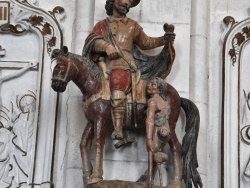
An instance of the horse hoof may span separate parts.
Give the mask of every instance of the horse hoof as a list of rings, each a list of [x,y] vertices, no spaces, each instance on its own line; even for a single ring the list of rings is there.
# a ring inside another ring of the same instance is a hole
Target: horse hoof
[[[167,187],[168,188],[181,188],[181,183],[179,182],[174,182],[170,183]]]
[[[122,131],[120,131],[114,130],[111,136],[112,140],[122,140],[123,139],[123,135]]]
[[[90,177],[86,179],[86,184],[88,185],[97,183],[103,180],[103,178],[101,177]]]

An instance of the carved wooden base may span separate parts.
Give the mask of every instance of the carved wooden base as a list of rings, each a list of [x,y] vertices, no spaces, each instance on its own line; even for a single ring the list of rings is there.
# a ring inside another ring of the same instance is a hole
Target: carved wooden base
[[[115,180],[105,180],[94,184],[88,185],[86,185],[86,188],[147,188],[147,185],[144,183],[140,183],[127,181]],[[153,188],[160,188],[160,186],[153,186]]]

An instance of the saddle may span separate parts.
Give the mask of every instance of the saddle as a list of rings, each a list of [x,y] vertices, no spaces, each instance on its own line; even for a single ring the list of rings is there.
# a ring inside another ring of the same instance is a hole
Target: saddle
[[[131,128],[132,123],[134,119],[134,117],[132,117],[134,108],[134,104],[146,104],[147,100],[146,97],[146,93],[147,81],[143,79],[141,79],[141,74],[139,69],[136,73],[131,73],[132,81],[131,92],[129,92],[126,96],[126,106],[125,121],[123,127],[124,128]],[[86,111],[87,110],[89,105],[95,101],[99,99],[107,100],[111,100],[110,86],[110,82],[109,77],[106,72],[106,65],[104,61],[104,58],[99,58],[99,60],[98,64],[101,71],[103,75],[102,89],[98,93],[91,96],[91,97],[84,101],[83,106],[84,111]]]
[[[132,89],[133,92],[129,92],[126,96],[126,105],[125,122],[123,128],[130,127],[133,119],[132,115],[133,111],[133,104],[146,104],[147,100],[146,97],[146,93],[147,81],[139,78],[137,80],[135,77],[136,82],[134,82],[134,85]],[[108,79],[104,79],[103,83],[102,92],[100,98],[104,100],[110,100],[111,98],[110,88],[109,85],[109,81]],[[139,75],[135,76],[136,77]]]

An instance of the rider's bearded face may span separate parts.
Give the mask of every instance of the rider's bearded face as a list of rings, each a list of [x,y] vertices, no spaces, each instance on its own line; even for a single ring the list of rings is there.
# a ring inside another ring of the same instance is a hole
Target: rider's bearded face
[[[129,9],[131,5],[132,0],[115,0],[114,2],[113,9],[114,7],[114,12],[115,12],[121,15],[125,16],[129,11]]]

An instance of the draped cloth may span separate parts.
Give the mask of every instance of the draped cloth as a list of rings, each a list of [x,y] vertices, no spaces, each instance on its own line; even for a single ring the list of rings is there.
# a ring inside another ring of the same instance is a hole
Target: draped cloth
[[[147,55],[140,50],[139,47],[134,44],[133,47],[132,54],[135,60],[136,65],[137,67],[141,72],[141,78],[145,80],[149,80],[154,78],[155,77],[159,77],[163,79],[167,77],[171,70],[172,65],[175,57],[175,51],[173,46],[168,37],[166,38],[165,44],[162,50],[159,55],[153,56]],[[108,38],[108,33],[109,29],[106,27],[109,27],[105,24],[105,20],[103,20],[96,25],[93,30],[86,39],[82,54],[84,56],[91,59],[92,61],[97,62],[98,58],[98,57],[107,55],[104,53],[102,54],[93,52],[93,48],[95,40],[100,39],[107,40]]]

